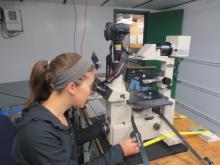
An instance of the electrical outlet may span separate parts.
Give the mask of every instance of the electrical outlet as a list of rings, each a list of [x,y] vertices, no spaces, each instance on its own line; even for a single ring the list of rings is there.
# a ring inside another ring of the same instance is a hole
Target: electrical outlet
[[[23,30],[22,20],[21,15],[21,10],[17,9],[3,9],[5,23],[7,31],[14,32],[22,32]]]

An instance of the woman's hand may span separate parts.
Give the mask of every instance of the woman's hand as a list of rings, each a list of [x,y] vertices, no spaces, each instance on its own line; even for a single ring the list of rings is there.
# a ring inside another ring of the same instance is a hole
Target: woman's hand
[[[139,152],[139,148],[136,142],[136,139],[135,138],[131,138],[131,139],[124,140],[119,143],[123,150],[125,158],[127,156],[129,156],[135,154]]]

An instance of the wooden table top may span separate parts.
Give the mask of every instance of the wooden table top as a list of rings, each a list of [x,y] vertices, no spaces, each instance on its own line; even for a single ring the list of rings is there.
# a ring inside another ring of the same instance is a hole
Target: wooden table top
[[[207,157],[214,162],[214,165],[220,165],[220,141],[212,142],[207,143],[201,139],[196,135],[191,135],[189,136],[185,136],[185,138],[190,145],[203,157]],[[186,152],[170,156],[151,161],[150,164],[151,165],[201,165],[201,164],[194,156],[189,150],[188,152]],[[185,119],[175,119],[174,121],[174,125],[177,129],[179,131],[189,131],[188,129],[193,126],[195,125],[199,125],[197,123],[187,118]]]

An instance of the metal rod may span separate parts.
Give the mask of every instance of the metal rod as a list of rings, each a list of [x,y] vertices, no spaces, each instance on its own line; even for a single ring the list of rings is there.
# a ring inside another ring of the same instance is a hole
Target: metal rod
[[[177,83],[180,84],[181,84],[188,87],[198,90],[205,93],[209,94],[213,96],[218,97],[220,98],[220,93],[209,89],[206,89],[197,85],[191,83],[181,80],[177,80]]]
[[[100,6],[102,7],[103,6],[108,2],[110,1],[108,0],[104,1]]]
[[[152,2],[154,0],[150,0],[146,1],[135,6],[132,8],[136,8],[146,4]]]
[[[180,134],[175,128],[166,118],[165,116],[164,118],[164,116],[158,109],[153,112],[157,113],[160,117],[170,128],[177,136],[183,143],[192,153],[200,162],[201,160],[201,163],[205,165],[206,164],[203,159],[192,147]]]
[[[21,96],[10,94],[5,92],[1,92],[0,90],[0,94],[1,94],[14,97],[21,99],[24,99],[25,100],[29,98]]]
[[[220,62],[216,62],[210,61],[201,60],[186,58],[188,59],[183,59],[183,62],[189,62],[199,64],[210,66],[216,67],[220,67]]]

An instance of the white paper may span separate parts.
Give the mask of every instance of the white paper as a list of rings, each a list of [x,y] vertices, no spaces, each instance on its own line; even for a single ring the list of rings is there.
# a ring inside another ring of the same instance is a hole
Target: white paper
[[[143,35],[138,35],[138,44],[143,44]]]
[[[130,44],[137,44],[137,36],[135,35],[131,35],[130,38]]]

